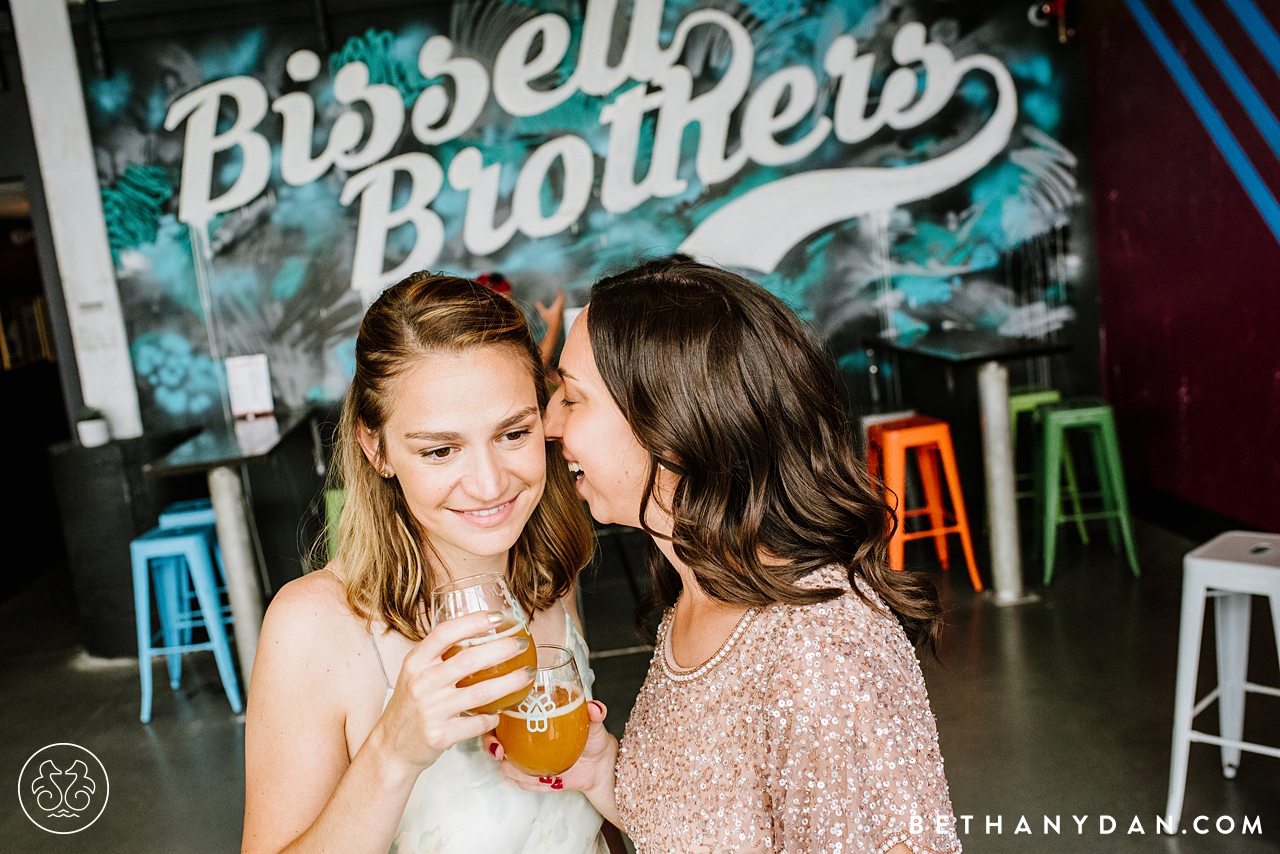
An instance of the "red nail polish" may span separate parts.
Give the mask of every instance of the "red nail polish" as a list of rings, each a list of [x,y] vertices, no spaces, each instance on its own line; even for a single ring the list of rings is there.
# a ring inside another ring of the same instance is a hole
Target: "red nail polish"
[[[561,790],[563,787],[563,782],[560,778],[556,778],[551,785],[552,790]]]
[[[495,742],[489,745],[488,749],[492,756],[496,759],[498,752],[498,744]]]
[[[548,776],[539,777],[539,782],[545,784],[549,784],[553,783],[553,778]]]

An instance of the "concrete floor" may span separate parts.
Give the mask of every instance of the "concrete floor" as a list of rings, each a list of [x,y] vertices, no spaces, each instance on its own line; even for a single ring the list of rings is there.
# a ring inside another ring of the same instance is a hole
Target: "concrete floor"
[[[913,544],[907,556],[936,576],[949,612],[939,660],[924,667],[957,813],[974,817],[962,838],[968,852],[1280,852],[1280,760],[1245,753],[1236,780],[1223,780],[1214,747],[1193,746],[1185,813],[1187,834],[1174,838],[1155,835],[1155,816],[1163,811],[1167,782],[1182,554],[1195,543],[1154,526],[1137,523],[1143,577],[1137,581],[1105,546],[1082,547],[1068,536],[1054,583],[1037,603],[1003,609],[972,593],[965,573],[931,570],[927,544]],[[188,655],[181,691],[168,691],[157,661],[154,715],[150,725],[139,724],[136,662],[91,660],[80,650],[65,577],[51,572],[0,606],[0,781],[15,781],[26,758],[45,744],[67,740],[96,752],[111,776],[111,801],[98,823],[74,836],[53,836],[29,824],[11,793],[0,808],[0,850],[33,854],[41,852],[228,852],[238,850],[241,831],[243,724],[230,712],[208,653]],[[642,538],[629,534],[602,541],[600,564],[583,579],[588,639],[594,651],[598,696],[610,706],[610,727],[619,732],[647,668],[649,653],[625,651],[639,643],[629,626],[635,598],[619,557],[625,553],[638,577],[642,572]],[[1250,679],[1280,685],[1280,668],[1268,618],[1256,603]],[[1250,697],[1244,737],[1280,745],[1280,698]],[[1188,825],[1196,815],[1233,818],[1235,833],[1197,835]],[[1240,835],[1243,817],[1260,819],[1261,835]],[[1045,816],[1060,816],[1061,834],[1043,834]],[[1202,661],[1202,684],[1212,684],[1211,646]],[[1114,833],[1099,832],[1099,815],[1115,818]],[[1146,834],[1125,833],[1137,815]],[[1032,834],[1014,832],[1024,815]],[[1087,817],[1078,834],[1073,816]]]

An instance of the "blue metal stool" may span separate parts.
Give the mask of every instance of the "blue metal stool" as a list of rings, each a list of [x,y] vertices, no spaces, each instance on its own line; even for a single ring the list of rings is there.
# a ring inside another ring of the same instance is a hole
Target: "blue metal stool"
[[[141,722],[150,721],[153,690],[151,660],[155,655],[165,655],[168,660],[171,688],[178,689],[181,672],[181,654],[211,649],[233,712],[240,713],[242,708],[238,682],[224,624],[232,622],[221,604],[212,556],[214,543],[209,527],[157,528],[132,541],[131,550],[142,693]],[[161,625],[159,633],[152,631],[150,593],[154,582]],[[204,626],[210,639],[204,642],[191,644],[191,629]],[[188,583],[193,587],[199,609],[192,609],[189,604]],[[155,646],[157,639],[164,645]]]
[[[175,528],[213,526],[216,520],[210,499],[202,498],[176,502],[166,507],[159,517],[159,527],[164,529]]]
[[[166,507],[159,517],[159,527],[163,529],[186,528],[206,528],[212,542],[217,570],[217,591],[220,602],[226,591],[225,574],[221,551],[216,538],[216,517],[209,497],[176,502]],[[192,633],[189,623],[193,612],[200,608],[192,608],[194,594],[189,574],[178,573],[179,579],[176,594],[178,622],[187,626],[179,630],[177,643],[189,645]],[[172,687],[177,690],[181,669],[180,656],[169,656]],[[225,605],[221,611],[224,625],[232,624],[230,605]]]

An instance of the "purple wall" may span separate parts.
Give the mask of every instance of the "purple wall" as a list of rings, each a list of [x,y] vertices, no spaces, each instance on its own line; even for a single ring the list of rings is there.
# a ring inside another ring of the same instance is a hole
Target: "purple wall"
[[[1087,65],[1102,326],[1103,385],[1116,410],[1128,475],[1137,482],[1265,530],[1280,531],[1280,245],[1123,3],[1116,0],[1089,3],[1079,26]],[[1280,164],[1167,0],[1145,1],[1202,85],[1274,195],[1280,195]],[[1220,0],[1195,0],[1273,112],[1280,113],[1280,80]],[[1275,4],[1259,4],[1279,28],[1280,11]]]

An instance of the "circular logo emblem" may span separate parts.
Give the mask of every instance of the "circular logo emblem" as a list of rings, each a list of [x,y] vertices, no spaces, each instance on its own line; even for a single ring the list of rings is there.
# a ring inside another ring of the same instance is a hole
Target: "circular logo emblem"
[[[92,752],[76,744],[58,743],[43,747],[28,759],[19,776],[19,801],[26,815],[36,826],[55,834],[69,834],[81,831],[93,824],[106,808],[109,792],[109,783],[105,767]]]

